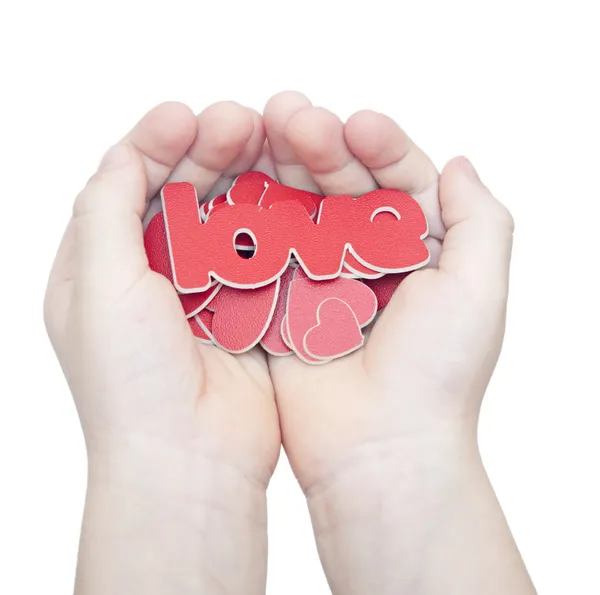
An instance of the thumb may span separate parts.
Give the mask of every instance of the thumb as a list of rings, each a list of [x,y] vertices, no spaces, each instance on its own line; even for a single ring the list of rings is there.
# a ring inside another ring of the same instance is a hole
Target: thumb
[[[447,230],[439,263],[439,269],[449,273],[463,284],[471,294],[485,299],[496,297],[504,298],[508,290],[508,281],[514,224],[512,217],[506,207],[499,202],[482,182],[470,161],[463,157],[457,157],[448,163],[441,174],[439,191],[442,219]]]
[[[149,269],[143,242],[142,218],[146,205],[146,177],[142,157],[132,145],[124,143],[113,146],[104,156],[97,171],[90,179],[75,201],[73,213],[73,222],[75,237],[75,279],[80,285],[80,290],[93,292],[95,297],[111,300],[125,292]]]

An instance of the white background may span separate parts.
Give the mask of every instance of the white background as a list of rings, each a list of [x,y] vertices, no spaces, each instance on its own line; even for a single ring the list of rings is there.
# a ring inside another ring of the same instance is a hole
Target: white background
[[[389,112],[441,165],[456,153],[470,156],[486,182],[513,212],[517,226],[508,329],[504,352],[485,401],[480,432],[484,459],[511,526],[540,594],[600,594],[599,562],[600,504],[599,258],[597,238],[600,209],[599,38],[593,0],[552,0],[356,2],[260,2],[98,0],[3,2],[0,15],[0,168],[2,175],[0,362],[0,594],[64,594],[71,591],[85,484],[85,452],[75,410],[43,329],[41,306],[47,272],[75,196],[105,151],[151,106],[166,99],[182,100],[198,111],[214,100],[233,99],[260,109],[271,94],[287,88],[297,89],[344,117],[363,107]],[[287,466],[282,462],[270,489],[270,594],[327,594],[303,499]]]

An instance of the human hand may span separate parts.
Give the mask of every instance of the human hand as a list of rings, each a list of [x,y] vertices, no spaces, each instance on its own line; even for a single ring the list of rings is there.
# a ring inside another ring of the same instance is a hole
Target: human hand
[[[88,493],[78,574],[78,593],[129,593],[135,589],[149,593],[220,592],[264,593],[266,566],[266,486],[278,459],[280,444],[278,420],[265,355],[257,349],[237,357],[195,341],[171,283],[149,269],[143,242],[142,218],[148,202],[168,180],[192,182],[202,197],[216,184],[230,184],[237,174],[253,168],[264,147],[262,117],[235,103],[214,104],[196,118],[185,105],[169,103],[156,107],[112,150],[77,199],[49,281],[45,303],[45,317],[49,334],[74,397],[86,440],[89,463]],[[126,552],[138,551],[135,564]]]
[[[479,460],[476,439],[477,420],[481,401],[498,357],[503,339],[513,227],[511,216],[482,183],[466,158],[452,159],[440,176],[430,159],[387,116],[367,111],[354,114],[345,125],[332,113],[312,106],[303,95],[285,92],[271,99],[265,109],[265,127],[278,177],[282,183],[328,195],[345,194],[360,195],[379,187],[404,190],[416,198],[428,218],[430,235],[426,241],[433,256],[428,268],[407,275],[371,331],[364,349],[323,366],[310,366],[293,357],[269,359],[286,453],[308,499],[320,553],[333,593],[513,593],[530,592],[530,585]],[[508,554],[498,557],[499,544]],[[458,540],[462,553],[454,553]]]

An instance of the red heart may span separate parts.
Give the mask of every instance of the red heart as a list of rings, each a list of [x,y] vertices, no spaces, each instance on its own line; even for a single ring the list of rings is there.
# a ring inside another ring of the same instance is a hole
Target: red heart
[[[238,176],[227,195],[228,201],[232,204],[248,203],[253,204],[260,204],[263,208],[268,208],[277,202],[288,200],[295,200],[301,202],[311,217],[314,217],[323,197],[317,194],[282,185],[263,173],[255,171],[251,171]]]
[[[329,298],[320,304],[317,310],[317,324],[306,333],[303,343],[306,352],[319,359],[333,359],[350,353],[361,347],[364,340],[358,321],[349,306],[341,300],[336,298]]]
[[[326,281],[314,281],[308,278],[301,269],[297,269],[289,289],[286,321],[287,331],[285,335],[294,351],[300,358],[309,363],[315,363],[315,359],[304,347],[304,339],[307,333],[317,322],[317,310],[324,301],[330,298],[337,298],[345,303],[351,309],[358,322],[360,328],[371,322],[376,313],[377,303],[374,293],[360,281],[341,277]]]
[[[261,345],[269,354],[282,356],[290,354],[292,351],[285,342],[282,336],[282,321],[286,314],[287,300],[290,284],[294,274],[294,268],[289,267],[280,278],[280,288],[274,313],[268,329],[261,340]]]
[[[280,282],[279,278],[275,282],[257,289],[238,289],[226,286],[222,288],[208,305],[208,309],[214,312],[211,331],[214,343],[230,353],[242,353],[254,347],[264,335],[271,321],[275,307],[279,290]]]
[[[372,289],[376,296],[378,305],[377,310],[380,311],[384,309],[389,303],[393,295],[403,279],[409,274],[407,273],[398,273],[396,274],[389,274],[377,279],[367,279],[364,281],[366,285]]]

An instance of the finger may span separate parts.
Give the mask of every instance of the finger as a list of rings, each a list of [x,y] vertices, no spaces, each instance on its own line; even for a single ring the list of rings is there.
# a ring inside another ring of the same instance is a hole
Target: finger
[[[262,115],[254,109],[246,108],[253,121],[253,130],[250,138],[235,159],[227,168],[216,183],[206,195],[205,200],[209,200],[219,195],[227,192],[232,185],[235,179],[241,174],[256,168],[256,164],[264,151],[266,138]]]
[[[168,178],[173,169],[186,153],[196,138],[198,123],[195,116],[189,107],[183,104],[175,102],[168,102],[159,105],[146,114],[140,121],[126,136],[122,141],[131,143],[140,153],[146,171],[147,181],[147,199],[152,198],[159,190]]]
[[[275,166],[278,180],[282,183],[297,188],[313,192],[319,192],[319,188],[306,168],[298,158],[286,137],[285,131],[290,120],[297,112],[312,105],[309,99],[299,92],[287,91],[276,95],[269,100],[264,109],[264,121],[268,142]]]
[[[471,295],[480,296],[484,298],[505,297],[508,287],[508,280],[514,224],[509,211],[490,192],[483,184],[470,162],[465,157],[458,157],[449,162],[443,170],[440,180],[440,199],[443,221],[448,230],[445,237],[439,263],[439,270],[446,272],[461,281],[470,291]]]
[[[366,110],[358,112],[349,118],[345,126],[345,139],[351,151],[371,172],[375,179],[381,187],[402,190],[414,196],[419,202],[424,211],[429,223],[429,234],[442,240],[445,231],[441,218],[438,200],[438,189],[437,184],[439,176],[435,166],[424,152],[420,150],[394,121],[385,115]]]
[[[377,188],[377,184],[367,168],[353,154],[347,146],[344,136],[344,125],[338,117],[324,108],[312,107],[305,107],[294,114],[289,120],[284,132],[285,138],[295,154],[305,167],[325,195],[350,194],[358,196]]]
[[[120,143],[132,145],[139,154],[145,169],[146,181],[146,199],[150,199],[156,194],[195,139],[197,131],[197,120],[190,108],[183,104],[175,102],[166,102],[155,107],[146,114],[123,139]],[[72,231],[69,224],[60,246],[52,269],[51,278],[53,283],[73,277],[73,256],[71,251],[74,241],[71,237]]]
[[[95,299],[110,301],[127,290],[149,270],[144,248],[141,219],[145,209],[147,188],[146,172],[142,153],[131,144],[124,142],[111,148],[104,157],[99,168],[75,201],[72,225],[74,236],[75,283],[78,291],[89,292]]]
[[[194,185],[200,199],[204,198],[226,170],[235,164],[236,159],[240,158],[254,134],[255,122],[251,111],[247,108],[234,102],[228,101],[214,104],[205,109],[198,117],[198,133],[194,142],[171,174],[169,181],[185,181]],[[253,141],[258,147],[257,154],[262,146],[262,142]]]

